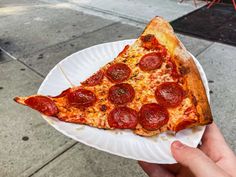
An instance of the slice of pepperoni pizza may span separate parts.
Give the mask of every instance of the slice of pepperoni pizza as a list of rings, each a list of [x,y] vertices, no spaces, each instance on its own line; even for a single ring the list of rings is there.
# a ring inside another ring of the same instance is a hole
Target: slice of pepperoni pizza
[[[159,17],[155,17],[148,25],[139,38],[130,46],[126,46],[122,52],[111,62],[107,64],[80,85],[80,86],[69,88],[56,97],[51,96],[35,95],[27,97],[16,97],[14,100],[19,103],[26,105],[48,116],[53,116],[62,121],[89,125],[94,127],[106,129],[132,129],[134,133],[144,136],[152,136],[168,130],[176,132],[189,127],[208,124],[212,122],[212,117],[208,101],[202,81],[196,66],[193,60],[182,44],[174,34],[172,27],[166,21]]]

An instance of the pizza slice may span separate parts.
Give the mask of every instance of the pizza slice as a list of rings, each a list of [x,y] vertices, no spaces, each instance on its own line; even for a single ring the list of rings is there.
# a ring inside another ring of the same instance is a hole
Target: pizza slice
[[[152,136],[168,130],[176,132],[189,127],[208,124],[212,122],[212,117],[210,108],[203,84],[200,75],[192,58],[183,45],[178,39],[169,23],[159,17],[155,17],[147,26],[139,38],[130,46],[126,46],[120,54],[111,62],[107,64],[80,85],[66,90],[56,97],[51,96],[35,95],[27,97],[16,97],[14,100],[19,103],[30,107],[46,115],[55,117],[62,121],[73,123],[83,124],[104,129],[131,129],[136,134],[144,136]]]

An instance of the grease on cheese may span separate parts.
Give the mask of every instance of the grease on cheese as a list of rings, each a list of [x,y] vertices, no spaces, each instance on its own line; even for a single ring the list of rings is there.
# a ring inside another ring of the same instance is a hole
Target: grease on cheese
[[[141,57],[148,53],[155,52],[154,50],[149,51],[144,49],[140,46],[141,42],[138,39],[126,52],[119,56],[112,62],[108,64],[102,68],[105,72],[110,65],[114,63],[121,62],[127,64],[131,68],[132,72],[129,79],[123,82],[131,84],[135,91],[135,97],[132,102],[127,104],[127,106],[138,111],[143,104],[157,102],[155,98],[155,89],[157,85],[163,82],[172,82],[176,80],[173,79],[168,71],[165,60],[160,68],[152,71],[146,72],[142,71],[139,67],[138,64]],[[109,89],[114,84],[109,81],[106,77],[104,77],[102,83],[93,87],[83,86],[83,88],[90,90],[97,96],[97,101],[94,106],[89,107],[83,110],[78,109],[73,107],[68,107],[67,99],[57,99],[56,104],[60,112],[58,115],[59,118],[64,119],[64,121],[69,121],[79,119],[84,119],[83,123],[88,125],[93,126],[100,128],[110,129],[109,125],[107,121],[107,117],[109,113],[115,106],[109,102],[107,98]],[[168,124],[159,130],[155,131],[150,131],[144,130],[138,123],[135,133],[143,135],[154,135],[163,131],[166,131],[168,125],[173,124],[183,118],[184,112],[188,107],[192,106],[192,102],[189,98],[185,98],[182,103],[182,107],[180,106],[176,108],[168,109],[170,116]],[[107,109],[105,112],[101,111],[100,108],[102,105],[106,105]],[[169,53],[167,57],[170,57]]]
[[[193,106],[192,101],[191,102],[190,98],[186,98],[182,101],[181,105],[176,108],[168,109],[170,117],[168,118],[170,118],[168,124],[172,125],[176,125],[176,123],[181,121],[182,120],[187,118],[187,115],[184,114],[185,112],[188,108]],[[198,120],[198,117],[193,113],[189,115],[188,114],[188,119],[192,118],[190,119],[194,120]]]

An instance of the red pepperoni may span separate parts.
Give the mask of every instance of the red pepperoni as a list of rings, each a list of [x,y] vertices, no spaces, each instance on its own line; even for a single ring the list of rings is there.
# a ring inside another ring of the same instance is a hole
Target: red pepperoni
[[[56,96],[51,97],[53,98],[60,98],[65,96],[69,93],[71,88],[69,88],[63,91],[58,95]]]
[[[135,92],[133,88],[130,84],[124,83],[120,83],[122,84],[117,84],[113,86],[109,89],[108,97],[109,101],[113,103],[114,104],[118,105],[122,105],[132,101],[133,100],[135,96]]]
[[[142,126],[144,129],[152,131],[157,130],[166,124],[168,124],[167,123],[169,119],[169,115],[167,109],[162,106],[155,103],[149,103],[151,104],[146,104],[142,106],[139,112],[139,122]]]
[[[58,109],[55,103],[49,98],[45,96],[34,96],[32,97],[31,97],[25,100],[25,104],[34,109],[48,116],[53,116],[57,114],[58,113]]]
[[[179,77],[179,73],[178,73],[176,64],[172,61],[168,61],[166,67],[169,68],[171,73],[170,73],[172,77],[177,78]]]
[[[100,84],[102,82],[104,75],[103,71],[101,70],[99,71],[93,75],[83,82],[81,84],[85,86],[94,86]]]
[[[146,71],[154,70],[160,68],[162,64],[163,60],[163,55],[162,57],[161,53],[153,52],[154,53],[149,53],[145,55],[140,59],[139,66],[141,70]]]
[[[67,96],[68,100],[71,105],[79,108],[83,108],[88,107],[94,105],[94,104],[96,101],[97,100],[95,94],[91,91],[84,89],[77,89],[77,90],[70,92]]]
[[[142,37],[140,38],[142,42],[142,47],[148,50],[152,50],[159,49],[161,46],[155,36],[151,34],[148,34],[144,36],[140,36]]]
[[[181,104],[182,101],[184,97],[184,91],[182,87],[178,84],[174,82],[165,82],[161,84],[156,88],[155,95],[156,99],[158,102],[166,107],[176,107]]]
[[[116,108],[115,108],[109,113],[108,118],[108,122],[109,126],[113,128],[126,129],[135,129],[136,126],[138,122],[138,113],[134,110],[130,108],[126,107],[118,107]]]
[[[111,82],[116,83],[122,82],[128,79],[131,73],[131,70],[126,64],[122,63],[117,63],[112,65],[107,69],[106,74],[107,77]]]

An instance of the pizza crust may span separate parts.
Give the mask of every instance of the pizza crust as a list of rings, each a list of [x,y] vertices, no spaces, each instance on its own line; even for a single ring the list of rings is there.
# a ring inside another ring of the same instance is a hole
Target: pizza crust
[[[213,120],[211,111],[209,103],[207,97],[205,89],[198,70],[191,56],[184,46],[174,33],[173,29],[168,22],[160,17],[155,17],[147,26],[144,31],[142,35],[153,34],[157,38],[159,42],[167,48],[175,62],[176,62],[177,66],[181,72],[182,76],[185,77],[187,83],[187,87],[192,93],[194,97],[194,102],[196,106],[197,110],[199,114],[199,118],[197,122],[194,122],[188,125],[188,127],[193,127],[193,126],[210,124]],[[174,127],[170,128],[175,131]]]
[[[155,17],[147,26],[141,36],[152,34],[158,39],[159,43],[166,47],[186,82],[183,86],[186,89],[191,91],[192,99],[195,104],[197,111],[199,115],[197,119],[193,116],[188,116],[174,120],[168,122],[168,124],[155,131],[151,131],[145,130],[139,123],[133,133],[143,136],[153,136],[159,134],[168,130],[177,131],[177,126],[184,121],[188,122],[187,127],[191,127],[199,125],[205,125],[210,123],[213,121],[210,108],[203,83],[197,68],[191,56],[180,41],[176,36],[172,28],[168,22],[163,19],[159,17]],[[108,129],[112,129],[109,125],[106,119],[108,113],[102,113],[99,109],[99,105],[103,104],[108,105],[110,111],[115,107],[107,101],[101,102],[102,103],[97,102],[95,106],[88,109],[89,114],[85,114],[90,118],[84,119],[76,115],[81,115],[81,111],[73,108],[69,108],[69,115],[67,110],[63,111],[66,104],[64,98],[54,97],[48,97],[55,102],[60,111],[57,115],[58,118],[63,121],[83,124],[99,128]],[[141,39],[140,41],[140,36],[130,48],[126,47],[124,51],[119,54],[119,56],[114,59],[114,61],[101,68],[105,69],[113,63],[126,60],[126,58],[121,57],[126,54],[127,51],[132,50],[140,52],[138,56],[135,56],[136,59],[141,57],[140,53],[145,54],[142,48],[140,50]],[[108,90],[109,82],[105,77],[103,80],[102,86],[99,91],[98,87],[83,87],[86,89],[93,91],[95,94],[100,96],[100,102],[103,99],[106,100],[106,93],[108,93],[103,90]],[[19,103],[25,105],[25,100],[30,97],[16,97],[14,100]],[[135,65],[137,61],[129,59],[130,60],[125,61],[131,66]],[[138,110],[141,105],[137,106],[131,105],[134,103],[130,103],[132,109]],[[76,88],[70,88],[75,90]],[[103,94],[101,97],[101,92]]]

